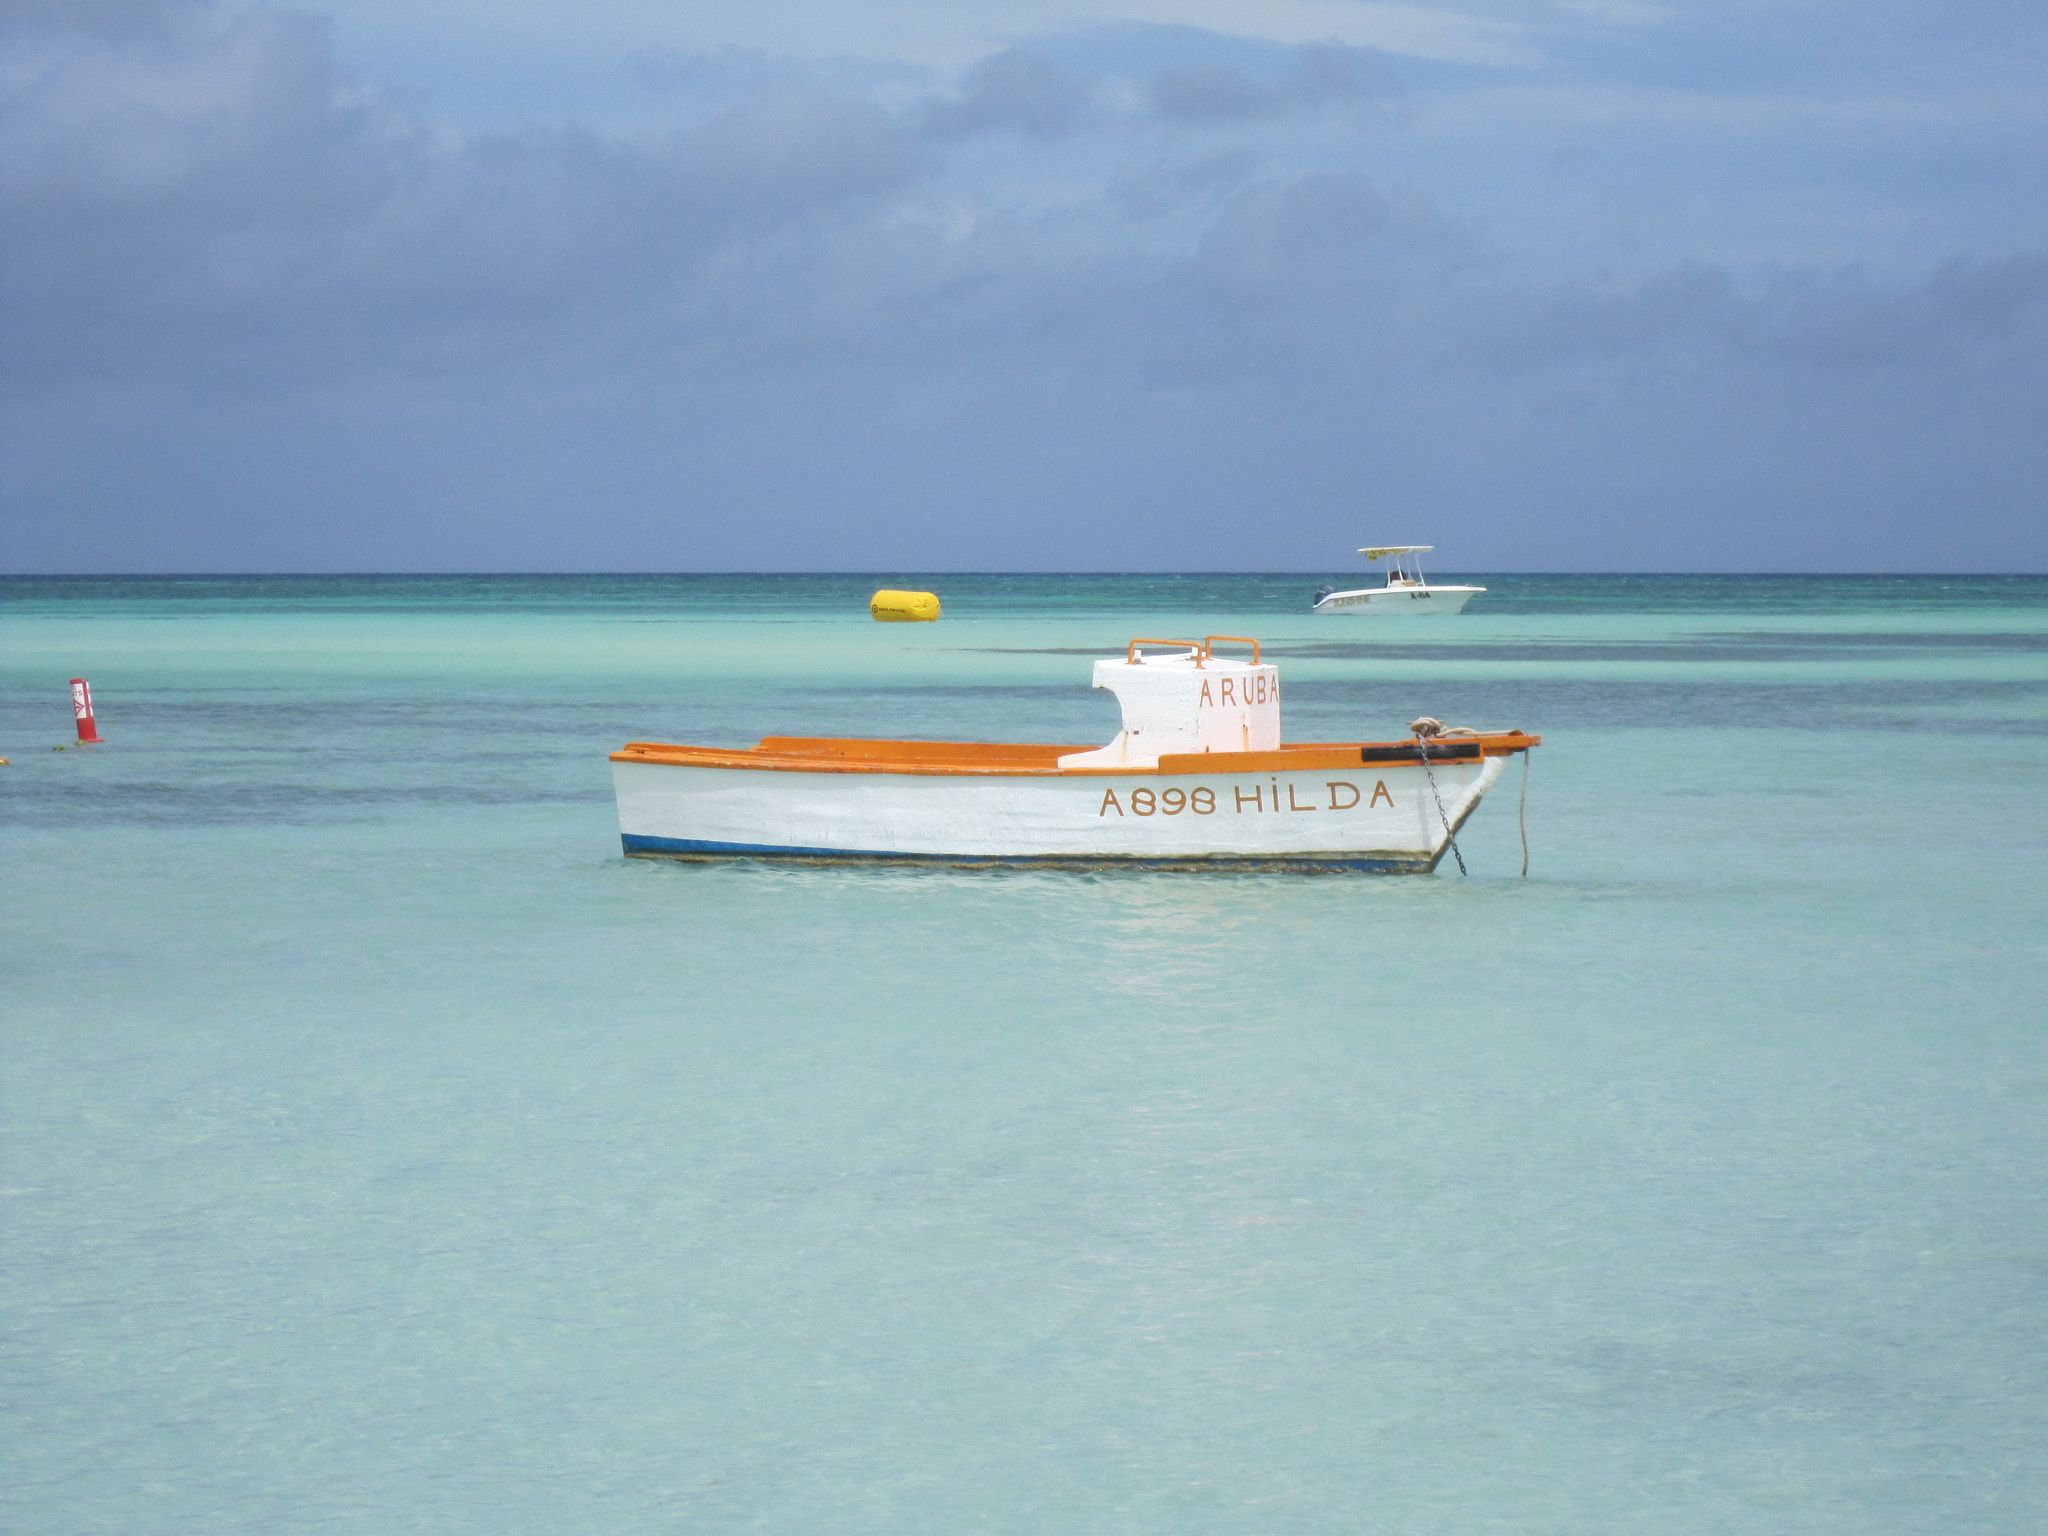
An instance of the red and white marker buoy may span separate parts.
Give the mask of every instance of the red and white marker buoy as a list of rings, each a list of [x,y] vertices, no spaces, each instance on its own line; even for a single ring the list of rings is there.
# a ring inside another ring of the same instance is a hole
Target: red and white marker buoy
[[[97,732],[89,684],[84,678],[73,678],[70,683],[77,730],[78,743],[98,743],[102,741]]]

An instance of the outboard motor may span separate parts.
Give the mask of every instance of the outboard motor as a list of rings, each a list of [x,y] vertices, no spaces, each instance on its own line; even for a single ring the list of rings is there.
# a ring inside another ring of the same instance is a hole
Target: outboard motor
[[[1315,590],[1312,602],[1312,607],[1320,604],[1322,600],[1334,593],[1338,589],[1333,585],[1322,585]]]

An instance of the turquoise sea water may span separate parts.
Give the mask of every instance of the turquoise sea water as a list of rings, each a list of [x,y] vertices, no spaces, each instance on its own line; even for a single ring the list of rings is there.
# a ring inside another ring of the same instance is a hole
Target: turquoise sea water
[[[1311,618],[1316,577],[928,577],[947,605],[939,625],[873,626],[863,577],[138,579],[0,581],[0,738],[7,966],[0,1169],[6,1335],[0,1526],[26,1532],[1584,1533],[2031,1532],[2048,1514],[2048,579],[1510,577],[1458,619]],[[1284,668],[1290,739],[1393,735],[1414,714],[1543,732],[1529,788],[1526,881],[1509,776],[1462,837],[1473,877],[1201,876],[683,866],[619,858],[605,752],[631,737],[745,744],[768,732],[1107,741],[1117,714],[1087,670],[1133,635],[1257,634]],[[92,679],[107,746],[66,752],[72,675]]]

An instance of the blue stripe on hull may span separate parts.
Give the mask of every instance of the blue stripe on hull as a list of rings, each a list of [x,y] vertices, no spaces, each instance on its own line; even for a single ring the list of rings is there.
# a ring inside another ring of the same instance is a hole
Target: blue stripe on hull
[[[1410,860],[1333,854],[1176,856],[1146,857],[1119,855],[1004,855],[935,854],[779,846],[621,834],[622,848],[627,857],[661,857],[692,860],[755,858],[797,862],[870,863],[917,865],[1017,866],[1078,868],[1339,870],[1376,873],[1420,873],[1432,868],[1433,861],[1423,857]]]

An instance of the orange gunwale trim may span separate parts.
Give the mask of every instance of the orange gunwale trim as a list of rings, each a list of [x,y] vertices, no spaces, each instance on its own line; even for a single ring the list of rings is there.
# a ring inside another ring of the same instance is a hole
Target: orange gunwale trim
[[[1346,769],[1382,771],[1418,765],[1396,761],[1364,763],[1359,755],[1362,749],[1413,747],[1414,737],[1375,742],[1287,744],[1275,752],[1168,754],[1156,766],[1060,768],[1058,757],[1095,749],[1089,746],[784,737],[769,736],[755,749],[718,748],[636,741],[609,755],[611,761],[787,772],[960,776],[1147,776]],[[1482,758],[1513,755],[1541,744],[1541,736],[1515,731],[1455,737],[1438,745],[1479,744]]]

